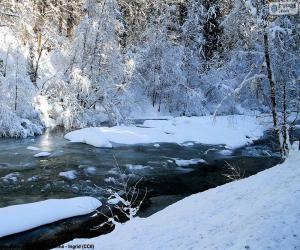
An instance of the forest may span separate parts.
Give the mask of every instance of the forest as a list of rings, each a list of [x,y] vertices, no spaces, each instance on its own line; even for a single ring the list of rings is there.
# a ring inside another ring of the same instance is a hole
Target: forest
[[[130,123],[130,118],[157,113],[174,116],[199,116],[213,114],[244,114],[256,112],[272,114],[274,126],[285,135],[286,122],[290,113],[299,113],[300,32],[299,15],[272,16],[268,14],[268,6],[264,0],[190,0],[186,1],[178,0],[46,0],[1,0],[0,13],[0,82],[1,86],[0,107],[0,135],[12,137],[25,137],[29,135],[41,134],[45,127],[62,126],[68,130],[90,126],[97,126],[105,123],[111,125]]]

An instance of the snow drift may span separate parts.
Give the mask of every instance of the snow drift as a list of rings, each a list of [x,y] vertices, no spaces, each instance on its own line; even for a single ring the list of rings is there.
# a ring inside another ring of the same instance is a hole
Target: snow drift
[[[96,147],[106,147],[111,148],[113,143],[130,145],[135,144],[164,142],[167,143],[177,143],[179,144],[190,141],[207,144],[225,144],[231,147],[238,147],[257,139],[262,136],[266,126],[262,125],[255,116],[231,115],[233,116],[218,116],[214,121],[213,116],[197,117],[178,117],[167,120],[149,120],[145,121],[142,127],[132,126],[119,126],[111,127],[87,128],[71,132],[64,137],[72,142],[79,142],[89,144]]]

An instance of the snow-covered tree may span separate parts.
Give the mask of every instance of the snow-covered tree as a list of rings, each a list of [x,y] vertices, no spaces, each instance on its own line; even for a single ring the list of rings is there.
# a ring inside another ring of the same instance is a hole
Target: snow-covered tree
[[[13,1],[3,0],[0,7],[0,71],[2,88],[7,92],[0,97],[2,106],[12,114],[21,119],[25,118],[39,125],[42,119],[46,125],[62,125],[68,129],[79,127],[100,125],[104,121],[113,124],[128,122],[129,118],[148,110],[175,115],[193,115],[246,113],[251,111],[270,112],[282,142],[288,141],[286,132],[288,115],[299,110],[299,47],[296,43],[299,39],[298,16],[288,16],[274,17],[268,16],[268,2],[263,0],[191,0],[187,1],[177,0],[75,0],[37,0]]]

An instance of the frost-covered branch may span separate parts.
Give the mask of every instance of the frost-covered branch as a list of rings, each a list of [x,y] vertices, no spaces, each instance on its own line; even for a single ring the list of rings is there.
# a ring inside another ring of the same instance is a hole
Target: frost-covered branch
[[[213,116],[215,121],[218,112],[220,108],[221,108],[223,103],[229,98],[235,96],[233,95],[238,95],[245,85],[252,81],[260,78],[261,79],[266,78],[266,75],[264,74],[256,74],[250,77],[250,76],[252,73],[253,69],[251,69],[247,75],[245,77],[238,87],[234,89],[231,93],[225,96],[222,100],[217,106],[215,110]]]

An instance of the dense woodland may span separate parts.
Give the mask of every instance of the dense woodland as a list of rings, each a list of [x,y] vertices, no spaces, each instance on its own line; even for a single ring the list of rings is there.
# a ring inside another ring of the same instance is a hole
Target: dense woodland
[[[300,45],[300,15],[273,16],[269,15],[268,1],[262,0],[83,0],[0,0],[0,135],[25,137],[29,135],[42,133],[46,126],[62,125],[67,129],[99,125],[104,122],[110,125],[130,123],[130,118],[143,115],[151,115],[154,111],[163,115],[186,116],[217,114],[239,114],[257,112],[272,114],[274,126],[282,137],[286,138],[287,121],[291,112],[298,113],[300,108]]]

